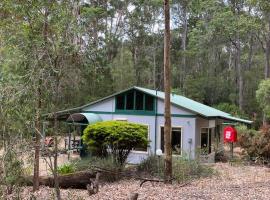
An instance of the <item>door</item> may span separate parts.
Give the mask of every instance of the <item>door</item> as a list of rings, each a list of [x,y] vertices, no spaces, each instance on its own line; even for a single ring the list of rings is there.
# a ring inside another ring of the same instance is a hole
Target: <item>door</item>
[[[204,154],[210,154],[211,152],[211,145],[212,129],[208,128],[201,128],[201,153]]]

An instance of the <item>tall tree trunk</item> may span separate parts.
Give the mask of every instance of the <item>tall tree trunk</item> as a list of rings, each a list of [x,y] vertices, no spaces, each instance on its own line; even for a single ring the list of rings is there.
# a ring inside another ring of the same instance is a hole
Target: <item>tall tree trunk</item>
[[[171,182],[172,172],[172,159],[171,138],[171,109],[170,111],[171,105],[170,99],[171,87],[171,83],[170,56],[170,9],[169,0],[164,0],[164,8],[165,22],[164,43],[164,78],[165,100],[165,111],[164,115],[165,119],[164,132],[164,138],[165,160],[165,180],[168,184],[169,183]]]
[[[239,32],[237,33],[236,46],[236,54],[237,52],[236,58],[236,62],[238,81],[238,101],[240,110],[243,110],[243,88],[244,90],[243,86],[244,82],[243,84],[243,72],[241,62],[241,48]]]
[[[41,124],[40,120],[41,120],[40,114],[41,110],[41,80],[39,80],[37,91],[37,105],[36,112],[35,129],[35,142],[34,147],[35,151],[34,156],[34,168],[33,185],[33,191],[35,191],[39,190],[39,165],[40,147],[40,136]]]
[[[266,44],[265,55],[265,60],[266,58],[265,63],[265,71],[264,75],[265,79],[270,78],[270,37]]]
[[[54,118],[54,129],[55,135],[54,144],[55,142],[54,147],[54,166],[53,168],[54,172],[53,170],[54,182],[54,186],[56,194],[57,200],[61,200],[60,190],[59,186],[59,182],[58,171],[57,172],[58,166],[58,137],[57,139],[58,133],[58,123],[57,116],[55,113]],[[58,98],[57,96],[56,98]]]
[[[182,51],[183,55],[182,56],[183,72],[181,78],[182,76],[181,80],[182,78],[180,85],[182,89],[183,89],[185,78],[187,70],[186,63],[186,54],[187,38],[188,25],[187,16],[187,4],[189,4],[185,1],[182,3],[185,4],[181,7],[183,7],[183,25],[182,42]],[[181,71],[180,74],[181,76]]]

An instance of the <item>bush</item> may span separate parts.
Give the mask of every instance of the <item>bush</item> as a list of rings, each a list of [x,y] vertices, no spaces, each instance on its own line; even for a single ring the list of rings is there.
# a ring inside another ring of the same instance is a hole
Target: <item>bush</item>
[[[119,172],[122,171],[123,167],[118,163],[116,163],[114,159],[111,157],[109,156],[104,158],[96,157],[92,157],[84,158],[80,160],[77,160],[73,161],[73,163],[76,167],[76,171],[92,170],[92,167],[96,167],[110,171],[111,173],[106,174],[106,177],[102,178],[109,182],[112,182],[117,180],[121,177],[119,177]]]
[[[173,177],[178,183],[183,182],[197,178],[210,176],[214,173],[213,169],[207,166],[200,163],[199,161],[195,160],[189,160],[183,157],[176,157],[178,158],[173,158],[173,166],[172,164],[173,172]],[[150,156],[142,162],[138,167],[138,171],[141,172],[149,174],[149,175],[161,178],[164,178],[164,161],[163,157],[158,158],[157,156]]]
[[[2,159],[2,171],[3,171],[1,179],[3,179],[1,181],[7,188],[7,193],[10,194],[13,192],[14,186],[20,186],[22,185],[24,180],[23,177],[23,164],[18,158],[15,152],[11,150],[8,150]]]
[[[263,128],[259,131],[254,130],[252,129],[248,129],[243,126],[239,126],[241,127],[237,127],[238,133],[238,143],[246,152],[249,158],[250,159],[254,161],[260,161],[269,162],[270,160],[270,128],[268,127]]]
[[[84,142],[89,148],[93,154],[99,156],[104,157],[108,155],[108,154],[112,154],[113,158],[122,165],[124,164],[131,150],[136,147],[143,147],[147,146],[148,142],[147,137],[147,126],[133,123],[118,121],[108,121],[104,122],[100,122],[89,126],[84,130],[83,138],[82,136]]]
[[[74,164],[70,163],[66,163],[66,164],[59,166],[57,170],[59,174],[63,174],[61,175],[73,173],[76,171],[76,168]]]

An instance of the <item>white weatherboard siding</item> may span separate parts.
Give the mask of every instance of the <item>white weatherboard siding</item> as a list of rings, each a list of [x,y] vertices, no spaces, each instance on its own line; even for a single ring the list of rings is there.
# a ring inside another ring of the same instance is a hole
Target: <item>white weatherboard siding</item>
[[[115,108],[115,98],[113,97],[106,99],[102,101],[96,103],[88,106],[83,109],[85,111],[97,111],[110,112],[114,112]]]
[[[171,105],[171,114],[175,114],[188,115],[193,115],[195,114],[183,108],[178,107],[172,104]],[[157,113],[162,114],[164,113],[164,109],[165,105],[164,104],[164,100],[160,99],[158,99],[157,112]]]

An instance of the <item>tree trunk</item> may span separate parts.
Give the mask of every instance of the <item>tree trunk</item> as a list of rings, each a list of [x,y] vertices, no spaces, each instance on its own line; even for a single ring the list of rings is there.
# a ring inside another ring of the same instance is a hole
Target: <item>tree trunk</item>
[[[243,84],[243,72],[241,62],[241,51],[240,38],[239,33],[237,33],[236,50],[237,55],[236,56],[237,73],[238,79],[238,92],[239,96],[238,101],[240,110],[243,110],[243,88],[244,90],[243,86],[244,82]]]
[[[55,133],[54,146],[54,165],[53,172],[54,180],[54,184],[57,200],[61,200],[60,188],[59,187],[58,170],[57,172],[58,166],[57,162],[58,160],[58,137],[57,139],[58,133],[58,123],[57,116],[55,113],[54,120],[54,129]]]
[[[40,128],[40,120],[41,100],[41,80],[39,80],[39,85],[37,89],[37,106],[36,111],[35,132],[35,142],[34,147],[35,151],[34,156],[34,168],[33,185],[33,191],[35,191],[39,190],[39,165],[40,147],[40,132],[38,131],[42,130]]]
[[[182,89],[183,89],[185,78],[187,68],[186,65],[186,57],[187,35],[188,28],[187,15],[187,2],[183,2],[184,6],[183,4],[183,25],[182,42],[182,54],[183,52],[182,57],[183,71],[182,76],[180,76],[182,80],[181,79],[180,85]],[[181,75],[181,71],[180,74],[178,75]]]
[[[265,60],[266,58],[265,65],[265,79],[270,78],[270,14],[269,16],[268,24],[269,28],[269,31],[267,35],[265,50]]]
[[[90,178],[94,178],[96,177],[96,173],[92,172],[84,171],[83,172],[79,172],[65,175],[59,175],[58,177],[59,183],[59,187],[64,188],[71,188],[82,189],[86,189],[86,185],[90,183]],[[40,176],[40,185],[42,185],[50,187],[55,187],[55,178],[52,176]],[[28,185],[32,185],[33,184],[32,179],[33,181],[32,177],[27,177],[25,178],[27,186]]]
[[[165,100],[165,111],[164,115],[165,119],[164,132],[164,138],[165,160],[165,177],[166,183],[170,183],[171,182],[172,172],[172,160],[171,139],[171,112],[170,108],[171,106],[170,99],[171,82],[170,57],[170,9],[169,0],[164,0],[164,8],[165,22],[164,43],[164,78]]]

